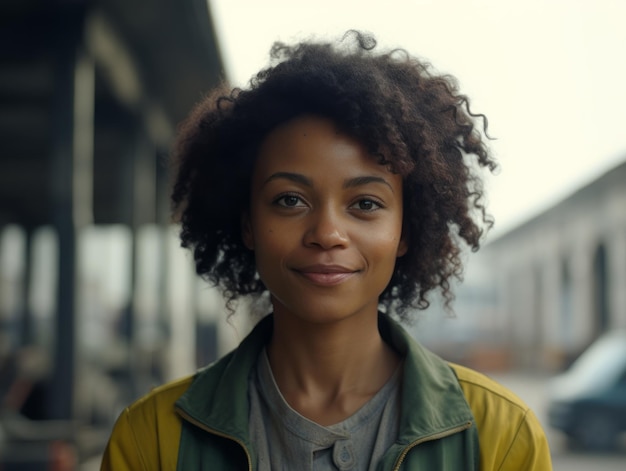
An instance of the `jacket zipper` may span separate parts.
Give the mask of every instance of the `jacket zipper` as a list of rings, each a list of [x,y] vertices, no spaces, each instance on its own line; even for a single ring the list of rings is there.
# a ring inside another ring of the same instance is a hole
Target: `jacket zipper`
[[[473,422],[469,421],[464,424],[451,429],[421,438],[411,443],[405,448],[394,466],[393,471],[398,471],[402,463],[409,452],[415,447],[423,443],[443,438],[468,429],[472,427],[472,423]]]
[[[248,470],[252,471],[251,457],[249,452],[244,443],[240,440],[232,436],[222,433],[210,428],[188,415],[187,413],[180,409],[177,409],[179,413],[183,417],[189,422],[203,430],[214,435],[231,440],[235,442],[240,445],[245,452],[248,464]]]
[[[472,426],[472,422],[469,421],[462,425],[448,430],[421,438],[409,444],[403,451],[392,471],[398,471],[407,454],[415,447],[423,443],[443,438],[468,429]],[[202,423],[193,418],[179,408],[178,411],[186,420],[205,431],[214,435],[231,440],[240,445],[245,452],[248,464],[248,470],[252,471],[251,458],[248,450],[242,441],[234,437],[217,431],[206,426]]]

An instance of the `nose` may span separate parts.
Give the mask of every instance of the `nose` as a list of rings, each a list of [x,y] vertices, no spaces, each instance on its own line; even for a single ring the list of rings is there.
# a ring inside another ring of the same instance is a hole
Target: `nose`
[[[347,246],[349,240],[345,226],[345,222],[339,212],[331,208],[320,208],[309,214],[309,224],[304,234],[303,241],[304,245],[308,247],[318,247],[327,250],[332,248],[343,247]]]

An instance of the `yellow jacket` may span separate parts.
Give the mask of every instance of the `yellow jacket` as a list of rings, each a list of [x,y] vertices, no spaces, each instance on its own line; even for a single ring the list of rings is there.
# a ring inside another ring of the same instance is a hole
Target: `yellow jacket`
[[[407,470],[420,469],[454,471],[548,471],[552,469],[547,441],[538,420],[529,408],[510,391],[482,374],[458,365],[450,365],[421,347],[399,325],[381,315],[380,329],[384,339],[404,355],[402,416],[397,444],[386,453],[380,466],[381,470]],[[219,470],[255,469],[254,446],[247,439],[247,378],[260,350],[271,334],[272,321],[271,316],[260,323],[233,353],[193,376],[159,387],[123,411],[116,424],[103,458],[101,471],[178,470],[196,469]]]

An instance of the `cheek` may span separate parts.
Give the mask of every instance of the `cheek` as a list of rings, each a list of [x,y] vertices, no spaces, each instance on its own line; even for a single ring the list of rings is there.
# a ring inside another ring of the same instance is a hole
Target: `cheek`
[[[369,238],[372,246],[379,246],[381,251],[386,251],[395,253],[396,249],[403,244],[402,231],[402,225],[396,221],[387,221],[375,230],[363,231],[363,238]]]
[[[370,238],[361,245],[362,252],[365,258],[369,259],[369,263],[380,270],[380,275],[386,277],[388,272],[393,271],[398,257],[399,249],[399,237],[393,233],[389,233],[385,236],[382,235],[375,238]]]
[[[398,257],[402,256],[407,252],[407,248],[406,244],[399,234],[395,233],[389,233],[387,237],[381,238],[375,241],[372,241],[373,250],[375,250],[379,259],[384,261],[390,265],[395,266]]]
[[[270,227],[256,227],[254,233],[255,235],[254,240],[255,254],[258,272],[263,271],[274,264],[278,264],[283,257],[288,248],[289,244],[285,237],[281,237],[282,231],[278,231]]]

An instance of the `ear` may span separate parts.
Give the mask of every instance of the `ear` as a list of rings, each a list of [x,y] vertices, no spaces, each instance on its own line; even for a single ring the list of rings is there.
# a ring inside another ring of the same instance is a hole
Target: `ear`
[[[403,226],[400,241],[398,245],[396,257],[398,258],[403,256],[407,253],[408,249],[408,238],[405,230]]]
[[[254,250],[254,239],[249,214],[248,212],[244,212],[241,217],[242,241],[243,239],[244,246],[250,250]]]

